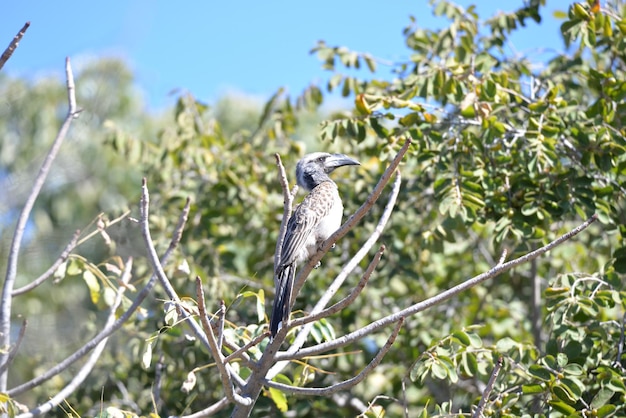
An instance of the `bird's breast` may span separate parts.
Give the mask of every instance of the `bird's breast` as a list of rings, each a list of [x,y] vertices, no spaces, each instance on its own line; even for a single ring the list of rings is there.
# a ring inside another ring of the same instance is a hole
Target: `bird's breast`
[[[333,202],[329,209],[327,215],[322,218],[316,228],[314,233],[307,244],[307,249],[310,257],[314,255],[317,251],[318,247],[334,233],[338,230],[341,224],[343,213],[343,206],[341,200],[338,195],[333,198]]]

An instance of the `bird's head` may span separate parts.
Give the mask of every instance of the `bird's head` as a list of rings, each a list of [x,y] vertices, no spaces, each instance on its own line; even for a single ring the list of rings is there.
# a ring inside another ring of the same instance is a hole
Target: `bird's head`
[[[343,154],[333,154],[321,152],[316,152],[305,155],[297,164],[296,169],[296,177],[299,186],[309,191],[324,181],[330,180],[328,174],[339,167],[349,165],[361,165],[358,161]]]

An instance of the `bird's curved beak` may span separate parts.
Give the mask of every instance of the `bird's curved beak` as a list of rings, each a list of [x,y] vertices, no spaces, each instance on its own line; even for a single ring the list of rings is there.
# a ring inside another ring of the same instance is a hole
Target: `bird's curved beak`
[[[329,168],[333,169],[339,167],[349,165],[360,165],[360,162],[354,159],[343,154],[331,154],[331,156],[326,159],[324,164]]]

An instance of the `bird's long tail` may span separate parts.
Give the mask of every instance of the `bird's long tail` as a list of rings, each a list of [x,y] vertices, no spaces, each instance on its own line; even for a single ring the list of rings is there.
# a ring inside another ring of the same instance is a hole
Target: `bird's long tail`
[[[293,286],[295,275],[295,265],[288,265],[278,271],[275,283],[276,289],[274,301],[271,315],[270,324],[271,338],[275,337],[280,327],[286,323],[289,318]]]

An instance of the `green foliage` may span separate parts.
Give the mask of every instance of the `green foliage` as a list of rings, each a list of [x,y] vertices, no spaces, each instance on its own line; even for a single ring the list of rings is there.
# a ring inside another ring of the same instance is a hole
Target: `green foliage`
[[[380,77],[376,57],[320,42],[313,50],[330,74],[323,89],[313,85],[293,99],[280,90],[262,108],[223,101],[214,108],[187,95],[181,96],[168,122],[160,122],[156,135],[131,129],[119,113],[106,118],[105,150],[123,158],[116,179],[146,177],[151,193],[151,230],[161,253],[165,250],[185,199],[191,198],[191,215],[180,246],[166,270],[189,312],[196,312],[194,276],[203,278],[210,308],[216,312],[222,299],[227,309],[225,335],[242,346],[267,330],[266,308],[272,292],[273,255],[283,204],[273,153],[280,152],[293,185],[293,168],[306,147],[350,153],[363,163],[360,169],[336,174],[347,214],[359,207],[389,160],[408,137],[414,144],[401,168],[404,180],[396,210],[382,240],[388,250],[364,293],[346,310],[316,325],[310,344],[341,336],[392,312],[439,293],[494,266],[504,249],[512,259],[547,242],[594,213],[602,223],[544,257],[406,320],[396,342],[382,364],[350,394],[370,406],[365,416],[402,416],[405,406],[416,416],[471,414],[485,395],[484,416],[623,416],[625,402],[623,321],[626,260],[624,201],[625,173],[626,5],[600,9],[595,2],[577,3],[556,14],[562,18],[561,35],[571,54],[556,54],[540,67],[526,56],[512,55],[507,47],[512,33],[527,31],[542,20],[544,1],[529,1],[520,9],[481,20],[473,6],[466,9],[446,1],[435,1],[432,12],[448,21],[440,30],[419,28],[414,18],[403,32],[410,60],[392,65],[392,77]],[[224,396],[211,357],[188,334],[175,308],[156,288],[156,296],[129,325],[102,362],[102,370],[70,402],[82,412],[103,404],[120,407],[119,386],[124,386],[138,413],[181,414],[202,409]],[[356,375],[374,357],[389,335],[378,333],[326,357],[290,365],[275,380],[297,386],[325,387]],[[375,226],[384,204],[377,204],[359,227],[331,251],[300,293],[293,316],[309,309],[347,258],[361,246]],[[268,388],[256,405],[256,415],[294,411],[297,416],[343,416],[356,414],[334,398],[304,398]],[[106,292],[116,275],[103,273],[106,263],[71,258],[64,278],[81,277],[81,288],[96,310],[106,307]],[[312,113],[333,93],[354,100],[354,108],[325,117],[319,128],[321,144],[309,136]],[[124,235],[111,237],[115,249],[131,236],[139,249],[138,232],[130,226]],[[119,187],[130,203],[138,200],[138,181]],[[142,258],[135,261],[135,275],[145,281],[150,270]],[[503,365],[488,396],[482,393],[499,360]],[[29,111],[30,119],[51,118],[53,113]],[[267,341],[250,351],[251,358],[259,359]],[[244,378],[250,373],[245,364],[232,363]],[[2,147],[0,157],[5,163],[10,147]],[[59,103],[61,91],[57,88],[51,104]],[[20,160],[5,170],[17,170]],[[45,390],[32,396],[45,399]],[[153,406],[154,387],[160,388]]]

